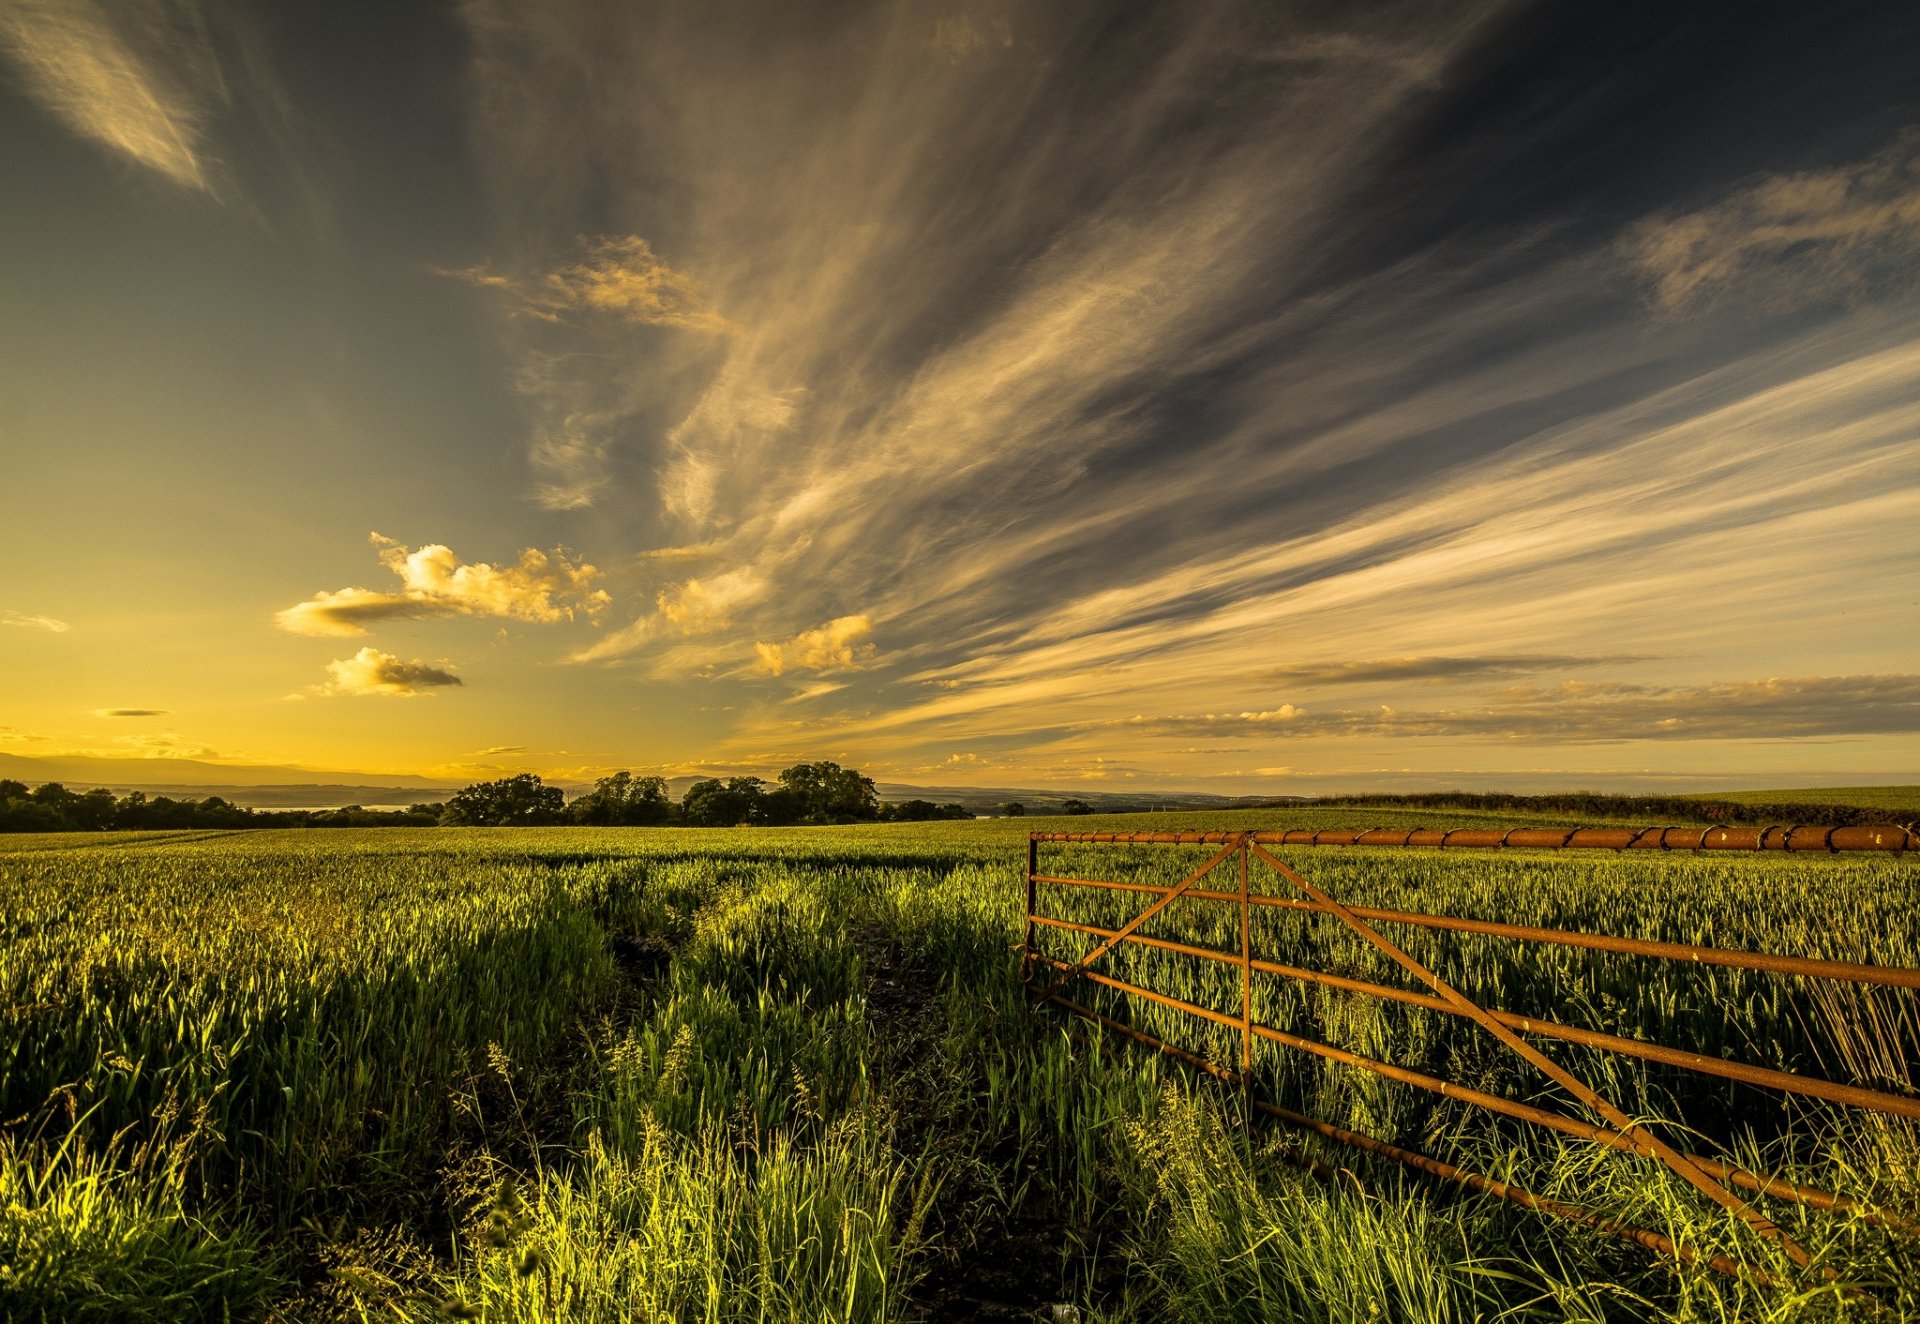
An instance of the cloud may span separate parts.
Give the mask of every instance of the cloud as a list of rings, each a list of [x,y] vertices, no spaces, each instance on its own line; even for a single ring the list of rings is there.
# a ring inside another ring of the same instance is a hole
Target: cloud
[[[581,241],[582,256],[576,261],[555,268],[530,281],[517,281],[483,266],[437,272],[477,287],[513,292],[521,313],[550,321],[572,314],[604,314],[633,323],[724,335],[732,325],[710,307],[697,283],[656,256],[647,240],[637,235],[604,235]]]
[[[182,187],[213,193],[203,157],[202,126],[210,111],[210,101],[221,95],[218,68],[196,5],[158,2],[105,5],[91,0],[14,0],[0,9],[0,48],[18,68],[29,93],[78,133],[158,173]]]
[[[106,718],[141,718],[168,715],[170,710],[143,708],[102,708],[93,710],[93,715]]]
[[[787,49],[777,61],[747,57],[765,33],[689,6],[659,23],[594,18],[590,7],[556,4],[533,26],[486,2],[463,10],[474,43],[477,149],[518,245],[465,278],[509,291],[518,389],[533,404],[531,458],[541,501],[560,508],[620,502],[671,544],[725,548],[721,562],[751,569],[777,590],[729,616],[748,650],[832,615],[823,586],[856,578],[855,601],[940,602],[954,615],[976,609],[998,570],[1068,551],[1069,531],[1105,521],[1080,511],[1043,529],[1039,510],[1107,456],[1145,453],[1150,393],[1190,385],[1226,364],[1250,288],[1293,261],[1321,209],[1349,186],[1343,172],[1452,57],[1471,22],[1385,24],[1380,34],[1303,33],[1295,58],[1251,33],[1272,28],[1247,11],[1232,19],[1153,20],[1165,29],[1130,52],[1142,66],[1084,100],[1055,105],[1063,62],[1085,57],[1090,32],[1030,14],[942,19],[875,8],[861,40]],[[589,650],[600,659],[657,644],[660,626],[636,622]],[[605,60],[624,68],[617,86],[553,75]],[[613,212],[625,226],[579,248],[580,217]],[[1196,116],[1195,107],[1242,94],[1253,118]]]
[[[472,757],[487,757],[508,754],[525,753],[528,747],[524,745],[502,745],[483,749],[474,752]]]
[[[1657,188],[1678,174],[1629,150],[1621,99],[1678,79],[1592,56],[1593,93],[1541,117],[1489,94],[1565,33],[1556,15],[1511,24],[1511,7],[1365,6],[1329,19],[1252,3],[1149,8],[1118,30],[1088,9],[993,6],[944,23],[922,9],[853,4],[801,42],[760,12],[669,2],[639,12],[554,0],[531,22],[512,4],[475,0],[460,11],[471,38],[475,158],[494,202],[502,324],[530,410],[532,481],[548,505],[593,505],[642,547],[700,548],[698,567],[662,563],[637,612],[575,656],[627,662],[637,679],[715,678],[714,710],[737,701],[724,753],[791,747],[798,737],[903,763],[987,739],[1016,766],[1088,767],[1131,714],[1268,714],[1262,736],[1368,710],[1364,687],[1446,686],[1425,708],[1457,721],[1518,702],[1485,690],[1632,664],[1634,681],[1684,689],[1717,677],[1902,672],[1920,538],[1920,318],[1896,304],[1826,318],[1653,318],[1622,280],[1622,204],[1669,221],[1704,209]],[[806,654],[793,645],[854,605],[888,642],[803,709],[740,685]],[[1711,201],[1752,187],[1712,160],[1686,175]],[[581,233],[647,237],[644,256],[581,249]],[[1385,743],[1401,728],[1353,719],[1338,740]],[[692,334],[674,318],[724,312],[725,334]],[[1625,175],[1564,165],[1633,160]]]
[[[432,666],[418,660],[408,661],[370,647],[363,647],[353,657],[329,662],[326,669],[330,678],[323,684],[312,688],[311,692],[323,696],[413,696],[434,688],[463,685],[462,679],[442,666]]]
[[[0,611],[0,625],[21,628],[43,630],[52,633],[66,633],[72,628],[67,622],[43,615],[30,615],[12,611]]]
[[[571,260],[524,263],[537,274],[509,277],[484,266],[440,273],[508,296],[512,319],[511,354],[519,361],[513,384],[534,412],[531,458],[542,503],[557,510],[591,506],[606,486],[611,456],[639,430],[651,424],[660,393],[658,379],[688,354],[696,358],[738,329],[711,305],[706,293],[692,277],[668,265],[640,235],[615,234],[574,241]],[[689,342],[676,347],[658,343],[664,331]],[[644,371],[627,365],[646,362]]]
[[[774,676],[796,670],[822,671],[851,669],[860,665],[872,653],[870,618],[865,615],[851,615],[837,618],[817,627],[802,632],[784,643],[756,642],[755,647],[759,670]]]
[[[367,625],[389,619],[416,619],[450,615],[501,617],[539,623],[570,621],[581,615],[595,620],[610,602],[608,594],[591,586],[600,571],[559,548],[551,553],[526,548],[517,563],[498,567],[485,563],[464,563],[445,545],[433,544],[414,550],[376,533],[370,536],[383,564],[402,581],[398,591],[380,591],[359,587],[322,592],[275,615],[275,624],[288,632],[319,636],[354,636],[367,634]]]
[[[1121,724],[1132,732],[1171,737],[1272,732],[1295,738],[1349,736],[1404,738],[1433,737],[1568,743],[1640,740],[1774,740],[1920,733],[1920,674],[1776,678],[1689,686],[1568,682],[1554,687],[1515,687],[1498,703],[1476,708],[1405,710],[1388,707],[1312,712],[1289,705],[1271,711],[1130,718]]]
[[[714,559],[722,550],[719,544],[706,543],[681,546],[653,548],[638,553],[636,559],[641,561],[664,564],[697,562]]]
[[[1892,281],[1910,282],[1920,251],[1920,130],[1908,130],[1873,158],[1832,169],[1767,177],[1701,210],[1650,219],[1628,234],[1625,248],[1661,308],[1674,310],[1738,290],[1784,306],[1861,297]]]
[[[104,753],[109,757],[121,756],[118,750],[131,749],[137,757],[152,759],[203,759],[220,757],[216,750],[208,746],[187,740],[176,732],[169,731],[160,733],[117,737],[114,742],[115,749]]]
[[[768,585],[754,569],[742,567],[701,578],[695,578],[668,585],[655,595],[655,611],[577,651],[569,660],[580,662],[600,661],[629,656],[652,642],[710,636],[729,630],[739,612],[761,601]],[[741,650],[723,646],[719,649],[678,649],[663,669],[677,676],[708,669]]]
[[[691,579],[665,589],[657,595],[656,604],[660,619],[682,634],[710,633],[730,625],[735,610],[757,600],[764,591],[764,584],[751,570],[739,569],[705,579]]]
[[[1419,657],[1282,666],[1262,673],[1262,679],[1297,684],[1305,687],[1372,684],[1391,682],[1438,683],[1651,660],[1635,656],[1582,657],[1565,655],[1520,655],[1485,657]]]
[[[1896,583],[1908,583],[1920,551],[1920,455],[1909,444],[1920,414],[1920,340],[1807,370],[1800,347],[1785,364],[1759,361],[1586,417],[1512,453],[1457,470],[1393,502],[1362,504],[1342,521],[1315,520],[1297,536],[1226,549],[1057,602],[1041,598],[1015,629],[985,636],[957,660],[913,673],[933,695],[816,726],[826,738],[900,742],[937,728],[943,736],[1037,734],[1178,694],[1206,713],[1231,694],[1234,712],[1271,710],[1270,668],[1249,667],[1250,657],[1336,642],[1362,657],[1698,657],[1712,653],[1751,664],[1751,640],[1765,638],[1771,665],[1794,657],[1809,673],[1862,658],[1882,638],[1879,661],[1898,663],[1897,640],[1908,636]],[[1809,612],[1828,623],[1823,631],[1808,630]],[[888,629],[926,628],[923,616]]]
[[[632,322],[717,334],[730,330],[729,322],[704,304],[706,300],[696,282],[671,268],[654,253],[646,240],[636,235],[599,237],[585,242],[583,260],[546,273],[528,307],[555,316],[573,312],[607,313]]]
[[[298,634],[326,637],[366,635],[369,624],[392,619],[420,619],[455,614],[460,610],[454,603],[431,597],[353,587],[334,591],[321,590],[313,598],[276,613],[274,619],[279,629]]]
[[[936,18],[926,44],[928,49],[942,54],[953,60],[962,60],[997,47],[1011,47],[1013,43],[1011,26],[1006,17],[1002,16],[986,22],[977,22],[969,15]]]

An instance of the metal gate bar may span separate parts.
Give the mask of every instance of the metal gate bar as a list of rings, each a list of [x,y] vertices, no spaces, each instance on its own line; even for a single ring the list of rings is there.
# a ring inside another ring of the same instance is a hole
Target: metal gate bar
[[[1920,989],[1920,970],[1813,958],[1796,957],[1655,941],[1367,907],[1348,907],[1349,913],[1365,919],[1649,957],[1848,982]],[[1062,885],[1156,894],[1166,891],[1162,886],[1037,874],[1033,881]],[[1319,913],[1332,913],[1313,901],[1257,894],[1250,899],[1253,906]],[[1239,902],[1237,893],[1192,888],[1183,895],[1201,901]]]
[[[1240,1071],[1231,1073],[1251,1106],[1252,1040],[1262,1038],[1627,1153],[1652,1157],[1775,1243],[1798,1265],[1808,1265],[1808,1254],[1771,1221],[1729,1189],[1733,1185],[1829,1210],[1849,1210],[1911,1230],[1909,1220],[1863,1209],[1854,1201],[1674,1149],[1519,1037],[1515,1030],[1558,1038],[1877,1111],[1920,1118],[1920,1101],[1673,1050],[1482,1008],[1365,923],[1368,918],[1440,928],[1861,983],[1920,988],[1920,971],[1708,948],[1344,906],[1265,849],[1264,844],[1518,848],[1877,851],[1898,854],[1919,841],[1908,829],[1716,829],[1418,830],[1398,832],[1034,833],[1029,838],[1024,979],[1040,966],[1060,972],[1039,997],[1087,1012],[1058,995],[1077,976],[1241,1032]],[[1251,978],[1256,970],[1467,1017],[1610,1124],[1601,1127],[1280,1031],[1251,1020]],[[1251,951],[1251,908],[1259,904],[1331,915],[1434,990],[1428,995],[1255,960]],[[1044,841],[1126,844],[1206,844],[1223,848],[1173,888],[1055,876],[1039,871],[1039,844]],[[1237,1018],[1094,972],[1089,966],[1126,941],[1241,967],[1241,1009]],[[1134,932],[1180,896],[1238,904],[1239,956]],[[1154,894],[1155,900],[1119,930],[1079,924],[1038,914],[1037,885],[1043,882]],[[1101,937],[1094,951],[1072,963],[1042,956],[1033,948],[1036,924]],[[1255,854],[1310,899],[1251,896],[1247,870]],[[1239,855],[1239,888],[1231,893],[1194,888],[1195,883],[1233,854]],[[1088,1015],[1183,1058],[1192,1056],[1093,1012]],[[1473,1176],[1409,1151],[1396,1151],[1423,1167],[1436,1164],[1464,1180]],[[1372,1138],[1344,1133],[1380,1153],[1395,1148]],[[1553,1205],[1521,1191],[1531,1208]],[[1262,1101],[1256,1108],[1273,1116],[1286,1113]],[[1316,1130],[1331,1125],[1289,1114]],[[1605,1222],[1573,1210],[1583,1223]]]
[[[1554,1021],[1497,1010],[1488,1012],[1509,1028],[1753,1085],[1811,1097],[1859,1109],[1920,1119],[1920,1100],[1668,1047],[1644,1041],[1562,1025]],[[1463,1014],[1452,1004],[1433,995],[1256,959],[1249,962],[1252,971],[1325,986],[1456,1016]],[[1241,959],[1229,953],[1134,933],[1127,936],[1126,943],[1154,947],[1217,963],[1239,965]],[[1035,914],[1033,924],[1097,936],[1113,936],[1114,930]]]
[[[1620,1151],[1652,1156],[1629,1137],[1609,1129],[1375,1059],[1321,1042],[1303,1038],[1254,1022],[1252,1035],[1494,1112]],[[1684,1157],[1713,1176],[1747,1190],[1826,1211],[1851,1213],[1864,1220],[1905,1231],[1913,1231],[1916,1225],[1901,1216],[1855,1200],[1773,1176],[1756,1174],[1725,1161],[1689,1152]],[[1239,1023],[1230,1016],[1096,972],[1087,972],[1085,978],[1101,986],[1144,999],[1231,1028]],[[1055,969],[1069,968],[1066,963],[1045,955],[1035,959]]]
[[[1342,1144],[1390,1159],[1438,1178],[1625,1239],[1655,1252],[1691,1264],[1701,1264],[1725,1275],[1742,1278],[1767,1286],[1780,1286],[1773,1276],[1719,1254],[1707,1255],[1652,1230],[1636,1227],[1534,1194],[1517,1185],[1455,1167],[1435,1158],[1280,1107],[1263,1099],[1253,1099],[1253,1110]],[[1045,998],[1072,1013],[1136,1041],[1237,1088],[1244,1088],[1238,1074],[1147,1033],[1056,994]],[[1289,1158],[1325,1176],[1327,1166],[1305,1156],[1289,1154]]]

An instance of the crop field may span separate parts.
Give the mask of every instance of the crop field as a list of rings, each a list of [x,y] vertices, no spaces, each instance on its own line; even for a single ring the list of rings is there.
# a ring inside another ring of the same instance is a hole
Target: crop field
[[[1716,792],[1712,798],[1740,803],[1763,804],[1784,802],[1802,804],[1853,806],[1901,811],[1920,804],[1920,786],[1870,786],[1761,791]]]
[[[788,829],[408,829],[17,837],[0,841],[0,1317],[12,1320],[1068,1320],[1887,1319],[1920,1317],[1920,1237],[1866,1217],[1768,1201],[1765,1210],[1815,1258],[1802,1270],[1652,1162],[1503,1121],[1459,1102],[1265,1042],[1254,1064],[1257,1089],[1277,1103],[1737,1259],[1773,1284],[1677,1264],[1597,1231],[1456,1189],[1293,1129],[1245,1125],[1239,1095],[1181,1065],[1031,1000],[1020,979],[1025,836],[1060,819]],[[1728,947],[1920,967],[1920,863],[1910,858],[1321,849],[1278,852],[1340,901]],[[1473,998],[1591,1028],[1912,1096],[1920,1045],[1917,995],[1434,931],[1395,932],[1411,952]],[[1688,1147],[1894,1211],[1920,1212],[1920,1136],[1913,1125],[1554,1043],[1554,1059]],[[1465,1020],[1267,979],[1256,985],[1255,1016],[1273,1026],[1519,1100],[1568,1106]],[[1406,978],[1326,916],[1256,911],[1256,955],[1403,987]],[[1308,809],[1074,820],[1074,828],[1461,826],[1473,813]],[[1238,970],[1126,944],[1101,969],[1203,1006],[1238,1012]],[[1047,845],[1049,871],[1165,885],[1205,859],[1199,848]],[[1221,1063],[1238,1063],[1234,1034],[1081,981],[1075,999]],[[1176,901],[1142,933],[1235,950],[1238,908]],[[1047,913],[1111,928],[1141,909],[1137,895],[1042,886]],[[1072,960],[1094,940],[1044,930],[1042,950]]]

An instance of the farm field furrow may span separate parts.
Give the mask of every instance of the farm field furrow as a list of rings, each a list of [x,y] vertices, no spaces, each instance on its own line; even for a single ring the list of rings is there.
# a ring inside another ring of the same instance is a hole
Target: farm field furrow
[[[0,1311],[8,1320],[1078,1320],[1865,1319],[1920,1317],[1920,1238],[1865,1218],[1767,1201],[1765,1211],[1815,1257],[1803,1271],[1661,1168],[1273,1043],[1261,1044],[1254,1083],[1272,1102],[1749,1264],[1781,1286],[1671,1264],[1619,1239],[1437,1184],[1296,1130],[1243,1127],[1236,1094],[1030,999],[1019,978],[1025,836],[1060,819],[793,829],[404,829],[13,838],[0,844]],[[1280,855],[1343,903],[1920,968],[1920,866],[1910,859],[1298,849]],[[1580,1027],[1919,1097],[1920,999],[1911,989],[1867,988],[1406,928],[1393,937],[1474,1000]],[[1920,1135],[1911,1119],[1876,1117],[1557,1043],[1553,1059],[1690,1149],[1895,1210],[1920,1211]],[[1463,1018],[1262,977],[1253,1016],[1279,1030],[1575,1116],[1577,1107]],[[1546,825],[1572,821],[1348,807],[1075,819],[1076,829]],[[1256,910],[1255,957],[1402,988],[1406,976],[1327,915]],[[1105,973],[1237,1016],[1238,970],[1131,943],[1102,961]],[[1045,845],[1043,872],[1165,885],[1206,859],[1201,848]],[[1079,980],[1073,998],[1221,1064],[1238,1064],[1235,1033]],[[1149,921],[1142,935],[1237,952],[1238,908],[1182,899]],[[1088,926],[1117,928],[1143,906],[1137,895],[1042,884],[1042,911]],[[1096,940],[1043,928],[1039,950],[1072,961]],[[1303,1157],[1338,1170],[1331,1184],[1306,1174]]]

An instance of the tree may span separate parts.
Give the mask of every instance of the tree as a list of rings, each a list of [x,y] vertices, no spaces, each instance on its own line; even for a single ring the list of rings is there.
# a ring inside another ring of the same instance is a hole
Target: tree
[[[795,764],[779,774],[781,786],[797,797],[806,820],[816,822],[850,822],[877,818],[880,812],[878,796],[872,780],[831,761]]]
[[[602,825],[631,825],[663,822],[670,816],[672,809],[665,780],[658,776],[636,777],[624,770],[610,776],[597,779],[593,790],[573,800],[568,806],[568,816],[576,823]]]
[[[808,817],[808,807],[798,794],[784,786],[777,786],[760,795],[753,808],[752,822],[768,826],[784,826],[799,823]]]
[[[1085,801],[1075,798],[1070,798],[1062,802],[1060,812],[1067,815],[1086,815],[1094,812],[1092,806]]]
[[[971,819],[973,814],[965,805],[955,802],[937,803],[917,798],[901,802],[883,804],[881,817],[888,821],[907,821],[914,822]]]
[[[499,826],[543,824],[564,821],[564,794],[559,787],[547,787],[536,774],[523,773],[512,777],[467,786],[448,799],[442,823],[460,826]]]
[[[106,830],[113,826],[117,810],[117,804],[111,791],[104,788],[96,788],[78,797],[66,807],[66,814],[81,830],[98,831]]]
[[[683,798],[681,808],[683,821],[695,826],[732,826],[756,821],[763,783],[758,777],[735,777],[723,782],[717,779],[702,780],[690,787]]]
[[[1017,801],[1004,803],[1000,808],[1001,815],[1008,817],[1018,817],[1026,815],[1026,809],[1023,803]]]

